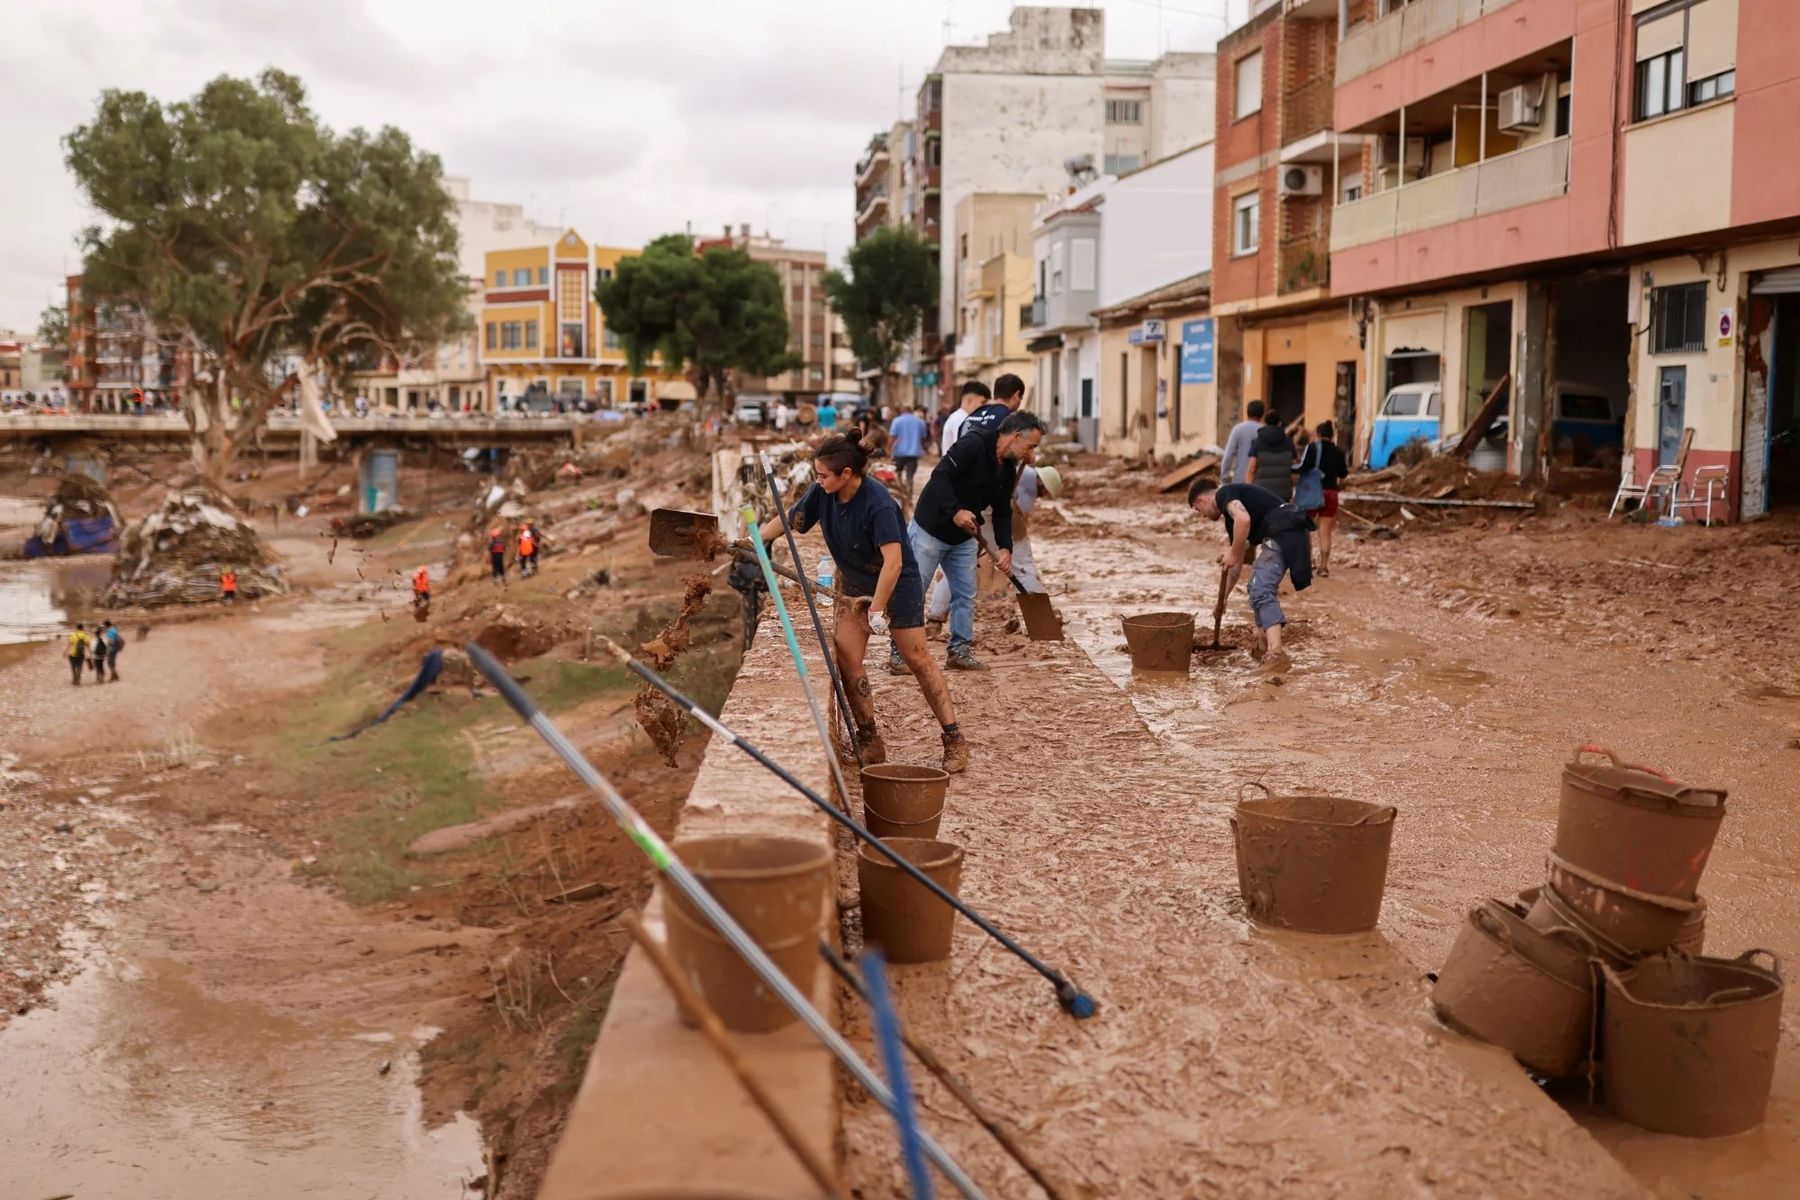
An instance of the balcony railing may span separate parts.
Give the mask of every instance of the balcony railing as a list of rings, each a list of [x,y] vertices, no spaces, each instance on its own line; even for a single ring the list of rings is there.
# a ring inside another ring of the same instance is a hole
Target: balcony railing
[[[1325,286],[1329,278],[1329,249],[1325,235],[1318,233],[1310,233],[1284,240],[1279,248],[1277,287],[1280,294],[1309,290]]]
[[[1337,48],[1335,77],[1339,84],[1363,75],[1399,57],[1512,4],[1516,0],[1413,0],[1381,19],[1354,28]]]
[[[1335,81],[1330,75],[1321,75],[1288,91],[1283,98],[1281,114],[1281,145],[1287,146],[1315,134],[1331,128],[1335,93]]]
[[[1333,253],[1367,243],[1510,209],[1566,194],[1568,186],[1569,139],[1565,136],[1339,205],[1333,210],[1330,246]]]
[[[1040,297],[1020,307],[1019,322],[1021,329],[1038,328],[1042,327],[1047,321],[1047,299]]]

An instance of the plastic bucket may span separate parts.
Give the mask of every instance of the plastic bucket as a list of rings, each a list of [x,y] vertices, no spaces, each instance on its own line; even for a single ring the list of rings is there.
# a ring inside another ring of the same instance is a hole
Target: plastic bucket
[[[1276,796],[1258,782],[1243,784],[1232,822],[1240,890],[1250,917],[1257,923],[1307,932],[1337,934],[1360,932],[1374,928],[1380,913],[1396,809],[1347,799],[1315,796]],[[1263,791],[1263,798],[1246,799],[1243,791],[1253,787]]]
[[[1702,904],[1699,900],[1683,900],[1640,892],[1612,880],[1597,877],[1552,853],[1548,858],[1546,896],[1583,931],[1589,933],[1608,956],[1617,959],[1657,953],[1670,947]]]
[[[1186,673],[1189,669],[1193,645],[1194,617],[1192,613],[1161,612],[1121,618],[1133,668],[1143,670],[1174,671]]]
[[[934,962],[950,957],[956,911],[867,844],[858,844],[858,866],[864,941],[881,946],[890,961],[898,963]],[[959,895],[963,858],[962,847],[941,840],[901,837],[883,841],[952,895]]]
[[[1649,957],[1627,972],[1605,969],[1605,998],[1601,1028],[1601,1076],[1609,1109],[1620,1118],[1653,1131],[1692,1137],[1725,1136],[1753,1128],[1763,1120],[1774,1072],[1783,990],[1779,961],[1771,951],[1750,949],[1737,959],[1693,957],[1678,953]],[[1771,960],[1767,969],[1754,964],[1760,954]]]
[[[899,764],[880,764],[863,768],[860,773],[862,788],[865,825],[879,838],[916,838],[931,839],[936,837],[944,808],[949,775],[940,768]]]
[[[1725,790],[1688,786],[1650,768],[1621,763],[1617,755],[1602,746],[1582,745],[1563,769],[1559,812],[1554,850],[1563,860],[1598,877],[1613,880],[1638,892],[1693,900],[1727,805]],[[1604,757],[1604,764],[1583,761],[1587,755]]]
[[[834,862],[829,845],[767,835],[689,839],[674,844],[673,852],[702,882],[710,894],[768,955],[802,993],[809,995],[818,961],[817,945],[825,922],[825,905]],[[669,951],[680,968],[729,1029],[748,1032],[772,1031],[793,1022],[794,1016],[697,909],[673,888],[666,890]]]
[[[1591,946],[1579,933],[1563,926],[1547,933],[1526,924],[1524,907],[1491,899],[1471,910],[1433,988],[1432,1001],[1440,1019],[1452,1028],[1505,1049],[1532,1071],[1556,1079],[1579,1074],[1589,1055],[1592,1025],[1593,987],[1590,968]]]

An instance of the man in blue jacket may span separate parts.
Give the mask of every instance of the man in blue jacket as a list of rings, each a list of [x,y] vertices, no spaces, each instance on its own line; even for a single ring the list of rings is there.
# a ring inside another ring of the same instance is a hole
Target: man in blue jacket
[[[1012,554],[1011,507],[1018,470],[1029,463],[1045,432],[1045,423],[1033,413],[1014,412],[992,430],[973,429],[959,439],[942,458],[919,497],[908,532],[922,580],[930,580],[940,565],[951,588],[950,641],[945,664],[952,669],[977,670],[984,668],[973,652],[978,536],[986,512],[997,548],[996,561],[1003,571],[1010,571]],[[897,654],[890,658],[890,670],[907,671]]]

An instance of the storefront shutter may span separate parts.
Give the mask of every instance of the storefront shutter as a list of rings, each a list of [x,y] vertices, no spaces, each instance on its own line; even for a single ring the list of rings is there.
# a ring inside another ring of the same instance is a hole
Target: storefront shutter
[[[1800,294],[1800,266],[1764,273],[1751,288],[1753,294],[1764,295],[1783,295]]]
[[[1738,0],[1704,0],[1688,9],[1688,36],[1686,76],[1689,81],[1703,80],[1733,69],[1735,64],[1738,23]]]

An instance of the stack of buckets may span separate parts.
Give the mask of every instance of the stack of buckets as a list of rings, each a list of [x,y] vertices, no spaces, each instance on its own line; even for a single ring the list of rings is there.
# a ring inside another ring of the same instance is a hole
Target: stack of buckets
[[[755,835],[683,839],[671,849],[803,994],[810,994],[820,959],[819,944],[828,934],[829,897],[835,872],[833,850],[823,842]],[[676,889],[666,891],[670,955],[727,1028],[742,1032],[766,1032],[781,1028],[797,1019],[699,912]],[[891,764],[866,768],[862,773],[866,827],[954,896],[959,891],[963,854],[960,846],[936,839],[950,777],[939,768]],[[858,869],[865,942],[880,945],[891,963],[914,963],[941,960],[950,955],[955,911],[867,845],[858,845]]]
[[[1544,884],[1521,893],[1515,902],[1489,899],[1473,909],[1436,981],[1432,1003],[1445,1024],[1509,1050],[1527,1068],[1543,1077],[1596,1079],[1614,1116],[1655,1131],[1695,1137],[1722,1136],[1752,1128],[1762,1121],[1773,1076],[1783,988],[1778,963],[1769,951],[1751,950],[1734,959],[1703,956],[1706,905],[1697,888],[1725,810],[1725,791],[1684,785],[1653,769],[1623,763],[1604,747],[1582,746],[1563,770],[1558,825]]]

